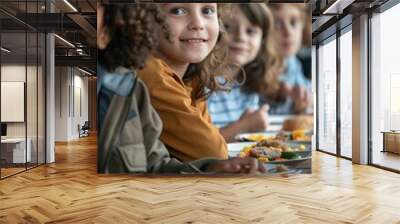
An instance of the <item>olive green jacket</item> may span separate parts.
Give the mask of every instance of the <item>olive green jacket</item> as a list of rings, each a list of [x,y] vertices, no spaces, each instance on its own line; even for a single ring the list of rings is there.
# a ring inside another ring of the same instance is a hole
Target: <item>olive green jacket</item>
[[[161,173],[200,173],[205,170],[210,163],[217,161],[216,159],[210,158],[195,161],[188,163],[183,163],[173,158],[171,158],[165,146],[159,139],[160,134],[162,130],[162,123],[157,113],[151,105],[149,95],[143,82],[130,70],[119,68],[116,72],[106,74],[117,76],[126,75],[131,76],[134,81],[129,95],[123,96],[116,94],[112,96],[105,114],[103,121],[99,121],[98,158],[98,169],[100,173],[134,173],[138,172]],[[103,76],[99,75],[98,85],[101,84]],[[126,84],[126,80],[120,84]]]

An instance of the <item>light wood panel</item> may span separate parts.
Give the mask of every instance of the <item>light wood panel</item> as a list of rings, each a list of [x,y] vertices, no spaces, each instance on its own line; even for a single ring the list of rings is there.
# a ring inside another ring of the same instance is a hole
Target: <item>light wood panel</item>
[[[0,181],[0,223],[143,223],[353,223],[400,223],[400,175],[372,167],[351,164],[351,162],[318,152],[313,153],[313,173],[309,175],[298,175],[287,177],[166,177],[158,178],[121,175],[108,176],[96,174],[96,139],[92,137],[69,143],[56,144],[56,163],[40,167],[7,179]]]

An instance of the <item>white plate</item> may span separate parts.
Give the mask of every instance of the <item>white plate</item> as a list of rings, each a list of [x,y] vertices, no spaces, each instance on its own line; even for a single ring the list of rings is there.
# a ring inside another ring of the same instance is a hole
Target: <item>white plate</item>
[[[267,131],[263,132],[247,133],[245,133],[239,134],[235,136],[235,140],[240,141],[247,141],[243,139],[248,139],[249,136],[254,135],[264,135],[268,137],[270,136],[273,137],[275,136],[280,132],[276,131]],[[310,141],[298,140],[288,140],[283,142],[287,142],[303,144],[306,144],[311,143],[311,139]],[[285,133],[291,133],[289,132],[282,132]]]
[[[309,160],[313,157],[310,156],[306,156],[308,157],[304,157],[296,159],[290,159],[282,161],[283,160],[279,161],[270,161],[266,163],[268,164],[288,164],[297,162],[302,161]]]
[[[257,142],[239,142],[237,143],[231,143],[227,144],[228,150],[228,154],[230,157],[234,157],[239,155],[239,153],[246,147],[255,144],[257,144]],[[311,143],[309,142],[285,141],[287,142],[282,142],[285,144],[291,147],[298,147],[299,145],[303,145],[307,148],[303,151],[294,151],[292,152],[297,153],[302,156],[303,158],[299,159],[298,160],[304,160],[304,158],[307,158],[311,156]],[[294,160],[294,161],[298,161],[296,160]]]

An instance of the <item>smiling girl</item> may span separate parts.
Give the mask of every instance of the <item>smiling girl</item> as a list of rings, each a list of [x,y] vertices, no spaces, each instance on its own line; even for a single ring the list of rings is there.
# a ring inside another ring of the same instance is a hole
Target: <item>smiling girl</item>
[[[188,161],[210,156],[224,159],[228,157],[226,142],[220,134],[218,129],[212,125],[205,100],[212,91],[220,89],[214,78],[214,74],[223,75],[229,70],[226,61],[226,51],[224,47],[224,38],[219,20],[221,9],[216,3],[173,3],[160,5],[165,15],[165,19],[170,33],[169,38],[162,37],[158,48],[153,52],[144,69],[139,72],[139,76],[146,84],[149,89],[152,104],[159,114],[164,124],[163,130],[160,138],[167,146],[172,155],[182,160]]]

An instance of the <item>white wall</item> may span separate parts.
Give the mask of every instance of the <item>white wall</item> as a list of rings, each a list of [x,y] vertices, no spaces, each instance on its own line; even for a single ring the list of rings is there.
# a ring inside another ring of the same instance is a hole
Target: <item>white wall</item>
[[[68,101],[69,99],[68,93],[68,89],[70,81],[69,75],[69,69],[66,67],[56,67],[55,70],[55,141],[68,141],[68,127],[69,129],[68,120],[69,115],[68,111],[69,105]]]
[[[1,114],[1,122],[24,122],[25,120],[24,116],[25,100],[25,82],[7,82],[1,81],[1,109],[2,107]],[[36,109],[36,104],[35,107]]]
[[[9,65],[2,65],[1,68],[1,77],[2,81],[20,81],[25,82],[25,65],[19,65],[15,64],[11,65],[11,64]],[[30,70],[29,66],[28,65],[28,70]]]
[[[55,141],[68,141],[78,138],[78,124],[83,125],[88,119],[88,78],[83,76],[84,74],[75,68],[69,67],[56,67],[56,84],[55,103],[56,111],[55,115],[56,123]]]
[[[74,106],[72,116],[73,116],[72,123],[72,135],[77,137],[79,133],[77,128],[78,124],[83,125],[85,121],[88,121],[88,78],[86,77],[80,76],[84,74],[80,72],[81,71],[75,69],[74,72],[74,84],[73,82],[74,89],[74,93],[73,91],[74,96],[72,96],[74,100]]]

